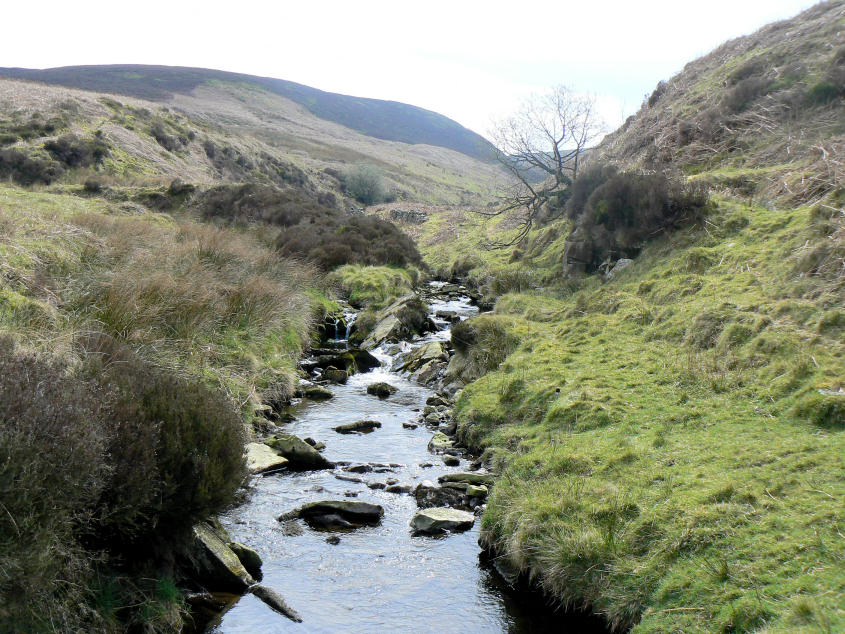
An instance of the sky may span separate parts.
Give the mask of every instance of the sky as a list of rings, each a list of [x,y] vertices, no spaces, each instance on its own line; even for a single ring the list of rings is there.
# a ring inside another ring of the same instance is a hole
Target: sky
[[[413,2],[371,0],[219,1],[148,0],[139,2],[49,0],[36,3],[10,2],[3,7],[4,34],[0,40],[0,66],[38,68],[86,64],[132,63],[203,67],[285,79],[333,92],[405,102],[439,112],[486,137],[495,120],[504,117],[532,94],[559,84],[594,95],[610,129],[635,112],[660,79],[668,79],[690,61],[706,53],[728,39],[747,34],[772,21],[788,18],[817,3],[812,0],[650,0],[628,1],[464,0]]]

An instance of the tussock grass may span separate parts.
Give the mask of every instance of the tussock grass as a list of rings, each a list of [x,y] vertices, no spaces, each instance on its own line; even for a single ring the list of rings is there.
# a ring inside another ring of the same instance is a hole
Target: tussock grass
[[[407,294],[411,291],[419,275],[417,271],[383,266],[364,266],[351,264],[340,267],[331,273],[328,277],[328,281],[337,285],[353,307],[366,307],[372,310],[377,310],[385,307],[397,298]]]

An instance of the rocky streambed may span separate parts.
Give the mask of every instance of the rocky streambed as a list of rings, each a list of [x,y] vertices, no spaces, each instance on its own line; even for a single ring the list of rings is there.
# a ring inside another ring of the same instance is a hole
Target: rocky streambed
[[[239,598],[222,596],[230,607],[209,624],[212,632],[503,632],[566,631],[566,624],[535,595],[515,592],[483,556],[477,543],[480,515],[495,478],[453,443],[455,428],[451,415],[451,394],[460,387],[447,376],[449,325],[478,312],[458,288],[434,283],[427,293],[429,309],[423,335],[412,335],[401,310],[387,311],[364,345],[368,351],[325,348],[302,363],[315,380],[301,386],[302,399],[295,402],[263,441],[248,448],[251,468],[255,473],[248,501],[220,519],[222,526],[210,527],[217,540],[231,544],[244,564],[260,554],[261,566],[251,576],[262,583]],[[586,631],[580,623],[571,622],[570,631]]]

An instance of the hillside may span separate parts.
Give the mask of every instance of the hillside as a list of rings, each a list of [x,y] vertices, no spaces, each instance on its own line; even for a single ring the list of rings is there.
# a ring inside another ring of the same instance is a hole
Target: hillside
[[[613,274],[571,274],[565,256],[573,221],[558,219],[532,229],[526,240],[508,249],[486,250],[483,244],[516,235],[518,218],[503,216],[488,220],[469,209],[429,209],[431,220],[411,230],[429,264],[443,276],[474,285],[495,310],[470,321],[453,341],[458,351],[448,373],[465,386],[457,404],[460,437],[502,475],[483,518],[483,542],[564,605],[590,608],[618,629],[639,632],[831,632],[845,629],[845,547],[841,529],[845,508],[845,345],[845,215],[841,157],[845,117],[842,74],[845,3],[827,1],[802,14],[720,47],[665,83],[621,129],[608,136],[590,158],[593,165],[606,161],[632,171],[662,172],[710,187],[707,213],[673,231],[661,231],[639,247],[633,261]]]
[[[0,68],[0,76],[22,79],[98,92],[118,94],[167,103],[177,94],[190,96],[198,87],[219,82],[259,88],[301,105],[315,116],[341,125],[371,137],[410,144],[432,145],[448,148],[486,162],[493,161],[494,149],[486,139],[438,113],[403,103],[330,93],[290,81],[207,69],[140,65],[108,65],[104,66],[76,66],[46,69]]]

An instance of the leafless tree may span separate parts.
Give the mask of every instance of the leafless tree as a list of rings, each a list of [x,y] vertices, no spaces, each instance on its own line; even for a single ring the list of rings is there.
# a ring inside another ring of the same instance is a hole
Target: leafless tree
[[[519,209],[523,214],[520,220],[519,230],[513,239],[492,246],[509,246],[522,240],[540,216],[542,208],[555,200],[575,180],[583,154],[603,133],[604,125],[596,111],[595,98],[576,93],[563,85],[528,99],[516,113],[498,123],[490,134],[497,149],[497,159],[512,177],[512,183],[501,196],[501,204],[496,210],[482,213],[493,216]]]

